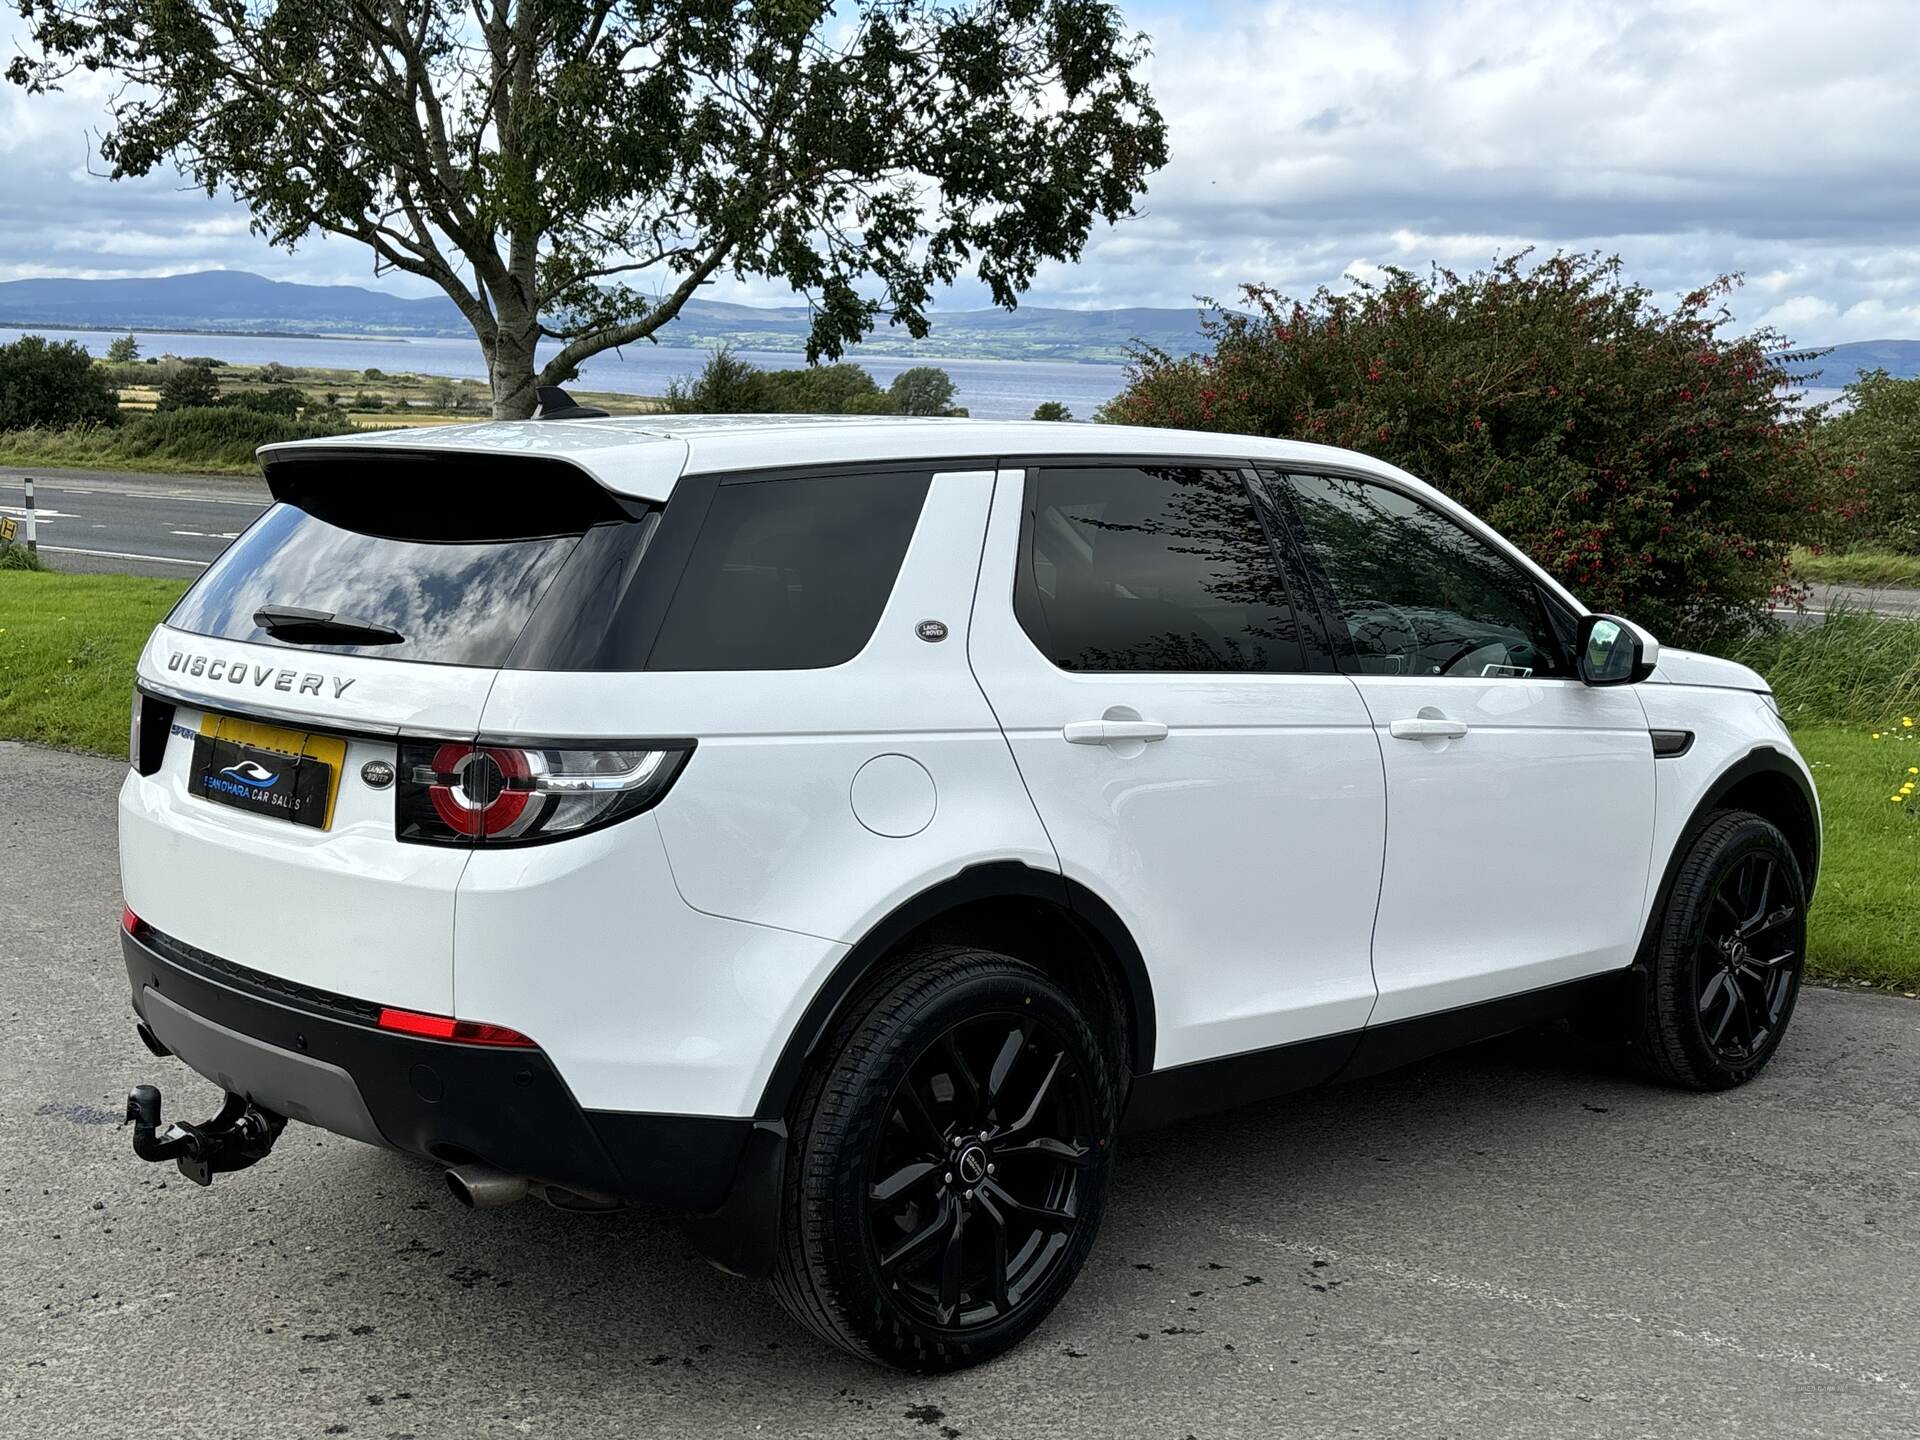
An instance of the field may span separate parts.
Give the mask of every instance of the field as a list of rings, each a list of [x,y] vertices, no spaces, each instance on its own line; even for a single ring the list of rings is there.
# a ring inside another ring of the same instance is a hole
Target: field
[[[1920,989],[1920,783],[1902,798],[1901,786],[1920,772],[1920,625],[1851,614],[1819,627],[1784,631],[1753,643],[1742,657],[1770,676],[1802,751],[1814,769],[1825,811],[1825,861],[1813,917],[1810,970],[1825,979],[1863,981],[1902,992]],[[181,581],[0,571],[0,737],[116,755],[125,748],[131,678],[144,639],[185,587]]]
[[[300,422],[281,420],[275,433],[245,434],[247,421],[268,419],[223,406],[212,414],[233,416],[225,428],[211,423],[202,411],[189,433],[153,435],[159,389],[172,363],[99,363],[119,392],[123,426],[62,429],[22,429],[0,433],[0,465],[117,469],[168,474],[250,475],[259,473],[252,452],[259,443],[311,433],[338,433],[341,428],[383,429],[471,422],[488,418],[490,401],[485,382],[368,369],[361,371],[268,365],[221,365],[212,370],[223,402],[239,394],[299,390],[314,406]],[[608,392],[570,391],[574,398],[616,414],[652,413],[659,408],[658,400]],[[234,433],[208,433],[227,428]]]
[[[1861,547],[1843,551],[1825,551],[1816,553],[1804,548],[1795,549],[1792,557],[1794,573],[1801,579],[1815,583],[1870,587],[1920,588],[1920,556],[1869,547]]]

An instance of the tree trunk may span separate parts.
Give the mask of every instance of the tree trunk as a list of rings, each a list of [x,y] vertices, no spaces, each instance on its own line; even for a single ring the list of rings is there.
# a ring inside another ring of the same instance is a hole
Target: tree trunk
[[[536,407],[535,352],[538,334],[536,317],[531,313],[511,315],[504,313],[499,316],[498,331],[488,356],[493,418],[503,420],[531,418]]]

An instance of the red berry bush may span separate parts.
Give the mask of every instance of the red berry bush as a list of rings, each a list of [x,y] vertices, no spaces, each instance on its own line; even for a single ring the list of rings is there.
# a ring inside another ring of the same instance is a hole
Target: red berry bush
[[[1809,419],[1791,404],[1783,365],[1800,359],[1771,331],[1728,339],[1725,298],[1736,282],[1724,276],[1662,311],[1645,288],[1625,281],[1618,258],[1558,255],[1536,263],[1524,252],[1467,277],[1437,267],[1426,277],[1398,269],[1341,294],[1322,289],[1301,303],[1259,284],[1242,288],[1244,310],[1207,323],[1213,352],[1182,357],[1145,349],[1135,356],[1126,390],[1101,412],[1106,421],[1286,437],[1356,449],[1399,465],[1467,505],[1520,545],[1593,607],[1625,613],[1674,643],[1713,644],[1750,630],[1789,583],[1787,556],[1792,543],[1823,538],[1833,506],[1808,448]]]

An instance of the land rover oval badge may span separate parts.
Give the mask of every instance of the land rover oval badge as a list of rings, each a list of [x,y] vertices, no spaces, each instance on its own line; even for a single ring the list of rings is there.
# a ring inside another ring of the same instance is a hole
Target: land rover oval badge
[[[360,773],[365,784],[376,789],[384,789],[390,786],[396,777],[394,767],[383,760],[369,760],[362,768]]]
[[[924,619],[914,627],[919,638],[930,643],[938,643],[948,636],[948,628],[945,623],[934,619]]]

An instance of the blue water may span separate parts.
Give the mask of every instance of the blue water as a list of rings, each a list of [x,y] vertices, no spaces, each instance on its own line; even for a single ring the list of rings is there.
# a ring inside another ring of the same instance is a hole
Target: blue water
[[[165,354],[211,357],[238,364],[281,364],[360,371],[369,369],[484,380],[484,365],[476,342],[449,338],[307,338],[150,332],[137,334],[142,357]],[[978,418],[1027,418],[1041,401],[1063,401],[1077,419],[1089,419],[1094,409],[1121,390],[1125,376],[1120,366],[1047,361],[854,357],[884,387],[903,369],[930,364],[945,370],[957,385],[956,402]],[[584,364],[577,388],[657,397],[671,378],[695,375],[707,357],[704,350],[641,344],[595,357]],[[115,333],[33,329],[51,340],[76,340],[94,354],[103,356]],[[741,357],[766,369],[791,368],[805,363],[796,353],[740,351]],[[29,332],[0,327],[0,344]],[[542,358],[558,347],[545,345]]]

